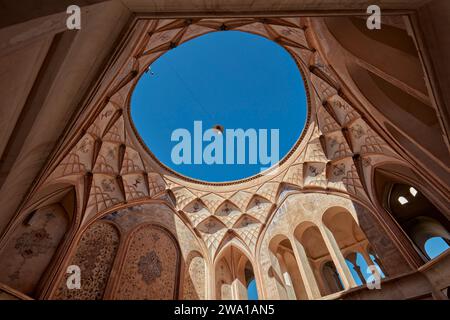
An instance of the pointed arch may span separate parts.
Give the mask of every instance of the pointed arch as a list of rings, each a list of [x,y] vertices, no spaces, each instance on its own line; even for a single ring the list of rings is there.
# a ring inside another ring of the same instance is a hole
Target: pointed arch
[[[280,292],[281,296],[285,295],[288,300],[304,300],[308,299],[304,281],[302,277],[293,246],[290,240],[285,236],[280,234],[273,237],[269,244],[269,248],[271,256],[272,266],[272,272],[277,275],[271,274],[277,281],[277,286]]]
[[[222,248],[216,257],[214,265],[215,271],[216,299],[223,299],[244,300],[248,299],[248,294],[247,289],[251,281],[255,276],[254,269],[254,265],[248,251],[236,238],[233,238]]]
[[[68,231],[73,227],[77,214],[77,200],[75,188],[71,185],[66,183],[54,183],[39,191],[38,195],[34,197],[33,204],[19,214],[17,219],[12,222],[4,239],[3,246],[0,252],[0,282],[33,297],[39,297],[41,289],[46,286],[50,275],[55,265],[55,259],[62,253],[62,248],[68,235]]]

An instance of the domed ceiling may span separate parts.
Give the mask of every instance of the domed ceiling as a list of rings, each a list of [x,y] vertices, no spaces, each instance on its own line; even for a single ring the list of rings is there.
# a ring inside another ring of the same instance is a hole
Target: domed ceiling
[[[303,80],[295,60],[282,46],[264,37],[246,32],[232,31],[221,31],[208,33],[184,43],[169,51],[152,63],[148,71],[142,75],[133,92],[131,100],[131,116],[137,131],[149,150],[161,163],[184,176],[210,182],[223,182],[242,179],[255,175],[276,164],[295,146],[305,126],[307,118],[307,100]],[[219,144],[220,150],[215,150],[213,163],[208,162],[208,147],[212,139]],[[240,130],[248,134],[244,148],[238,149],[240,141],[233,135]],[[183,156],[183,163],[178,162],[176,146],[187,143]],[[206,131],[215,126],[222,130],[208,140]],[[187,134],[178,140],[177,131]],[[251,138],[255,148],[249,148]],[[241,149],[245,155],[238,154]],[[250,151],[256,154],[249,155]]]

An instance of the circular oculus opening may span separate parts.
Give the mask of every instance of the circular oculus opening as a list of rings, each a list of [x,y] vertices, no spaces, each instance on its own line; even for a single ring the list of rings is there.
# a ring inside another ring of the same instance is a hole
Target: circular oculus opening
[[[207,182],[227,182],[249,178],[258,174],[282,160],[296,144],[301,136],[307,122],[307,97],[301,73],[293,57],[280,45],[261,36],[237,31],[223,31],[209,33],[191,40],[167,52],[157,59],[141,77],[132,93],[130,111],[132,121],[142,140],[156,159],[171,170],[186,177]]]

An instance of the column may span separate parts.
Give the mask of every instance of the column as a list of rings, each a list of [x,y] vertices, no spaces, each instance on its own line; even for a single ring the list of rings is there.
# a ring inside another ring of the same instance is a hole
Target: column
[[[293,249],[294,255],[298,265],[300,272],[306,291],[307,295],[310,300],[320,298],[321,296],[314,272],[313,271],[310,264],[305,250],[302,244],[294,237],[289,240],[294,244]]]
[[[277,254],[277,256],[279,263],[281,271],[281,276],[285,286],[286,292],[287,295],[289,300],[297,300],[291,277],[289,273],[283,257],[279,254]]]
[[[361,250],[361,253],[364,259],[368,266],[374,265],[374,260],[373,262],[371,258],[370,257],[370,256],[365,250]]]
[[[319,228],[322,235],[324,241],[338,272],[344,285],[344,288],[347,289],[357,286],[346,263],[345,259],[342,254],[338,245],[331,231],[327,227],[320,223]]]
[[[246,286],[245,275],[245,269],[244,271],[245,266],[238,263],[237,266],[235,264],[235,269],[236,269],[234,273],[235,278],[233,282],[234,290],[236,294],[235,295],[236,299],[239,300],[248,300],[248,291]]]
[[[219,298],[217,297],[216,296],[216,284],[215,271],[215,267],[205,260],[207,271],[207,275],[206,279],[207,283],[206,293],[205,293],[207,301],[208,300],[214,300]]]
[[[273,292],[266,293],[266,294],[265,298],[274,299],[286,300],[288,299],[287,294],[286,287],[284,284],[284,280],[281,278],[283,277],[278,255],[269,250],[269,254],[271,265],[270,269],[269,270],[271,269],[273,280],[275,281],[278,291],[278,297],[274,297]],[[264,287],[263,290],[267,290]],[[269,294],[269,296],[266,295]]]
[[[384,267],[382,263],[373,252],[373,260],[372,264],[374,264],[374,263],[378,265],[378,266],[387,278],[388,275],[385,268]],[[370,254],[368,254],[369,259],[372,260],[370,257]]]
[[[366,284],[366,280],[361,270],[360,266],[357,265],[357,253],[354,252],[347,256],[347,259],[353,264],[353,268],[358,275],[358,276],[363,284]],[[366,271],[365,269],[364,272]],[[368,265],[370,265],[369,263]]]
[[[232,283],[231,287],[232,287],[233,296],[233,300],[248,300],[247,289],[240,279],[239,278],[235,278]]]

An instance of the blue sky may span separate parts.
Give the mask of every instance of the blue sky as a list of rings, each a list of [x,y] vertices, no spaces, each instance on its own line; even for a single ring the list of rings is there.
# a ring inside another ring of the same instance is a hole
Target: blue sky
[[[262,164],[247,164],[177,165],[172,162],[171,150],[178,143],[171,140],[171,133],[178,128],[187,128],[192,134],[194,121],[201,120],[204,131],[219,123],[226,129],[279,129],[279,153],[280,159],[288,152],[295,143],[303,130],[306,116],[306,96],[302,78],[294,60],[286,50],[277,44],[260,36],[236,31],[226,31],[210,33],[187,42],[171,50],[155,61],[151,66],[151,71],[142,76],[132,96],[131,105],[132,118],[137,129],[146,144],[161,162],[180,173],[193,178],[215,182],[229,181],[248,177],[260,172]],[[204,142],[203,147],[210,143]]]
[[[450,247],[449,246],[441,237],[433,237],[429,239],[428,239],[425,244],[425,250],[429,257],[432,259],[438,256]]]
[[[247,289],[248,295],[248,300],[258,300],[258,296],[257,292],[256,283],[255,279],[254,279],[250,281],[248,285],[248,291]]]

